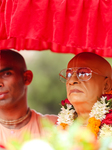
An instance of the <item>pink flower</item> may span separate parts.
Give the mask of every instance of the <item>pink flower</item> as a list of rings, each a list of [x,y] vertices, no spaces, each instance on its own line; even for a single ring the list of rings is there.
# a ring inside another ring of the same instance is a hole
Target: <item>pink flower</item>
[[[65,99],[65,103],[67,104],[71,104],[69,100],[67,99]]]
[[[4,146],[0,144],[0,148],[5,149],[5,147]]]
[[[111,111],[110,109],[108,114],[106,114],[106,117],[103,121],[102,119],[101,126],[104,124],[108,125],[112,125],[112,109]]]
[[[65,104],[65,100],[62,100],[61,103],[62,106],[66,105]]]
[[[112,94],[103,94],[102,96],[106,97],[105,96],[107,97],[107,101],[108,100],[112,98]]]
[[[108,125],[112,125],[112,109],[108,111],[110,112],[106,114],[106,118],[102,120],[101,125],[102,126],[104,124]],[[110,100],[112,98],[112,94],[103,94],[102,96],[106,97],[105,96],[107,97],[107,100]]]
[[[62,106],[65,106],[65,104],[71,104],[68,99],[64,99],[66,100],[62,100],[61,103]]]

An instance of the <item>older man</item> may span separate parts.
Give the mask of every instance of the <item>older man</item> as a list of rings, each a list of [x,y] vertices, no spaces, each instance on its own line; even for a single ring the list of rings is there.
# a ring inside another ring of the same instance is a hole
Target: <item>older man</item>
[[[47,115],[43,116],[35,111],[30,109],[27,104],[27,88],[30,83],[31,83],[33,76],[32,71],[28,70],[27,69],[24,59],[20,54],[14,51],[10,50],[0,50],[0,144],[1,144],[5,145],[8,141],[8,140],[12,138],[17,139],[21,139],[24,132],[26,132],[30,133],[32,137],[38,137],[40,136],[42,132],[42,128],[40,122],[41,118],[47,118],[53,122],[54,124],[56,121],[57,117],[53,115]]]
[[[71,103],[74,107],[78,115],[79,118],[79,116],[81,117],[85,120],[84,124],[87,125],[88,123],[89,113],[90,113],[93,106],[101,96],[107,92],[109,92],[111,88],[111,67],[109,63],[103,58],[102,57],[97,55],[97,54],[86,52],[84,52],[77,55],[70,60],[68,64],[67,69],[62,70],[60,73],[60,79],[64,82],[66,83],[67,95],[68,98]]]

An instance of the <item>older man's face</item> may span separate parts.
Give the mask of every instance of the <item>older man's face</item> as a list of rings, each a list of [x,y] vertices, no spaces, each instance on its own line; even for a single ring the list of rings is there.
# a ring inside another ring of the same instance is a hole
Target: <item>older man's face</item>
[[[97,75],[99,74],[92,73],[92,77],[87,81],[80,81],[77,77],[75,72],[70,79],[66,82],[67,96],[70,102],[74,105],[76,103],[93,103],[93,104],[97,101],[98,97],[100,97],[103,93],[104,88],[104,84],[105,76]],[[96,70],[93,66],[93,65],[91,64],[96,62],[91,62],[91,59],[89,63],[87,61],[87,64],[85,59],[85,62],[82,58],[78,63],[75,63],[75,59],[74,59],[68,64],[68,68],[79,67],[88,67],[92,70],[96,72],[100,73],[100,71],[98,71],[97,64],[96,65]]]

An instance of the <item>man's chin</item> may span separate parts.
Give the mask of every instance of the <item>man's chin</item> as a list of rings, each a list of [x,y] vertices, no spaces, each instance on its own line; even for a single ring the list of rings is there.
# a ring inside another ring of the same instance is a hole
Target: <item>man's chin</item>
[[[80,98],[82,97],[78,95],[74,95],[74,96],[69,97],[69,100],[71,104],[76,103],[83,103],[84,101],[84,97]]]
[[[11,99],[0,99],[0,109],[2,107],[6,108],[7,107],[11,104]]]
[[[80,97],[84,96],[84,93],[82,92],[79,93],[77,92],[78,93],[74,92],[68,95],[70,96],[68,97],[72,97],[70,98],[75,97]]]

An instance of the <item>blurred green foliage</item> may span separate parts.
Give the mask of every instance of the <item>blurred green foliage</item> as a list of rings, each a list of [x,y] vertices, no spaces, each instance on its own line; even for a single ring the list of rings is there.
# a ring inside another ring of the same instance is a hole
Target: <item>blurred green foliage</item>
[[[45,113],[52,114],[58,114],[58,113],[60,110],[60,104],[62,99],[63,101],[66,97],[66,89],[65,84],[60,81],[59,78],[59,73],[61,70],[66,68],[69,61],[74,55],[72,54],[65,54],[53,53],[50,51],[33,51],[33,55],[32,53],[29,60],[25,55],[32,52],[28,51],[25,51],[27,52],[22,56],[24,56],[28,67],[28,69],[32,70],[34,75],[33,80],[31,84],[28,88],[28,104],[30,107],[30,108],[34,109],[39,112],[43,114],[47,114]],[[108,62],[109,61],[112,65],[112,59],[110,58],[106,58]]]
[[[60,110],[60,104],[62,99],[63,101],[66,97],[66,89],[65,84],[60,81],[59,78],[59,73],[61,70],[66,68],[67,66],[68,61],[75,55],[71,54],[63,54],[53,53],[50,51],[44,51],[38,52],[40,51],[35,51],[33,55],[29,57],[31,58],[29,59],[25,59],[27,64],[28,69],[32,70],[34,75],[33,78],[31,85],[29,85],[28,90],[28,104],[30,107],[30,108],[34,109],[39,112],[43,114],[47,114],[45,113],[52,114],[58,114],[58,113]],[[28,51],[27,52],[28,54]]]

